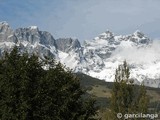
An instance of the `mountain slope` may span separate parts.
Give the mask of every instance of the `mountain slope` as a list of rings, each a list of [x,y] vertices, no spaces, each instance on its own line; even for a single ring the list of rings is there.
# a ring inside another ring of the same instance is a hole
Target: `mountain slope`
[[[81,86],[87,90],[87,95],[91,96],[95,98],[97,102],[96,102],[99,107],[100,107],[100,111],[99,116],[101,116],[103,120],[103,118],[105,118],[106,108],[107,110],[110,106],[110,104],[111,90],[112,92],[113,83],[111,82],[106,82],[89,76],[81,73],[77,73],[76,75],[80,80]],[[150,99],[149,106],[148,105],[149,111],[149,113],[155,113],[155,110],[158,113],[160,113],[160,88],[156,88],[146,87],[147,94]],[[140,87],[137,85],[134,86],[135,91],[137,91]]]
[[[114,81],[114,76],[115,70],[119,64],[121,64],[125,59],[129,63],[131,70],[131,76],[135,81],[136,84],[140,84],[142,81],[147,86],[156,87],[160,87],[160,51],[159,47],[160,43],[159,41],[154,41],[150,39],[141,32],[137,31],[131,35],[119,36],[114,35],[111,31],[107,31],[94,38],[93,40],[86,40],[82,46],[77,39],[69,38],[62,38],[56,39],[48,32],[44,31],[40,31],[37,26],[32,26],[25,28],[19,28],[15,30],[12,29],[7,22],[0,22],[0,55],[2,55],[4,51],[8,50],[9,51],[16,45],[20,47],[21,52],[26,52],[26,51],[30,54],[35,54],[39,55],[42,59],[45,56],[51,57],[64,64],[75,72],[81,72],[96,78],[107,81]]]
[[[159,42],[157,42],[153,41],[147,37],[142,33],[139,31],[137,31],[131,35],[121,36],[114,36],[114,34],[109,31],[105,31],[107,32],[101,34],[97,37],[92,40],[86,41],[85,40],[84,47],[84,54],[86,59],[88,63],[84,68],[82,72],[94,77],[108,81],[112,81],[114,80],[114,76],[115,70],[120,63],[121,65],[124,60],[125,60],[129,63],[131,71],[131,76],[135,81],[135,83],[140,84],[140,82],[144,81],[145,85],[155,87],[159,87],[160,83],[160,53],[158,48]],[[84,71],[87,69],[89,71]]]

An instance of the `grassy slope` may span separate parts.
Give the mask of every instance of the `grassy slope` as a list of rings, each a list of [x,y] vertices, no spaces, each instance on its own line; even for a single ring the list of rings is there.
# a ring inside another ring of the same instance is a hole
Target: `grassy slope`
[[[92,96],[96,98],[98,106],[100,106],[100,108],[108,108],[109,106],[109,99],[111,95],[111,91],[113,84],[112,82],[107,82],[94,78],[91,77],[84,74],[78,73],[77,76],[79,77],[82,87],[86,88],[87,89],[87,93]],[[160,88],[154,88],[146,87],[148,96],[150,97],[150,103],[149,108],[153,110],[159,111],[160,113]],[[137,85],[136,87],[138,87]]]

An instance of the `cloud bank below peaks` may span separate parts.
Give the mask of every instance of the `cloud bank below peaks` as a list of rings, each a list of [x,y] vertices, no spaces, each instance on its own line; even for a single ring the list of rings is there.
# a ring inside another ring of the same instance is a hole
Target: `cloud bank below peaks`
[[[111,58],[114,59],[119,59],[128,61],[129,64],[148,64],[157,63],[155,62],[160,61],[160,40],[153,40],[151,44],[150,42],[150,45],[142,46],[144,47],[140,46],[136,46],[132,44],[134,43],[129,42],[125,42],[125,43],[122,42],[118,47],[112,54]]]

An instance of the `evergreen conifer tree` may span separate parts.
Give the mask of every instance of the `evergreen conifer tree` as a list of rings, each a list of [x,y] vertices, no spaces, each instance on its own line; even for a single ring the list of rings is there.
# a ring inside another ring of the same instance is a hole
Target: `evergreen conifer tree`
[[[3,120],[91,120],[96,113],[97,110],[95,106],[95,100],[81,97],[84,95],[85,91],[81,88],[79,80],[75,75],[73,75],[72,71],[66,68],[61,64],[49,59],[41,60],[35,55],[28,55],[27,53],[23,54],[20,54],[18,49],[16,46],[10,53],[6,53],[0,61],[0,119]]]
[[[112,90],[111,102],[110,109],[112,111],[109,111],[110,115],[109,114],[108,119],[112,120],[124,119],[123,117],[121,118],[117,118],[117,114],[120,113],[123,115],[127,114],[138,113],[145,113],[147,112],[148,104],[149,101],[147,96],[146,94],[146,90],[144,86],[145,85],[141,85],[139,90],[136,90],[135,87],[133,80],[132,80],[128,77],[130,77],[129,65],[128,67],[126,60],[125,62],[124,60],[123,65],[119,65],[117,69],[116,68],[115,79],[114,84]]]
[[[141,84],[139,92],[138,98],[137,102],[138,100],[137,108],[139,109],[135,110],[140,113],[140,112],[143,113],[147,113],[148,112],[148,108],[149,98],[147,95],[147,94],[144,84]]]

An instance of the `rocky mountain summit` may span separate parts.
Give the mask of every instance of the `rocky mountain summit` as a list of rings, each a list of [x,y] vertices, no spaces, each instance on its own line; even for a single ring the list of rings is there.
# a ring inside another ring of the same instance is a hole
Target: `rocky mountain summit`
[[[0,55],[2,55],[4,51],[8,50],[9,51],[16,45],[20,47],[21,52],[27,52],[30,54],[34,53],[38,55],[42,58],[45,56],[48,56],[57,60],[64,64],[75,72],[81,72],[96,78],[107,81],[113,81],[114,79],[115,70],[119,64],[121,64],[125,59],[129,63],[131,70],[131,76],[135,81],[136,84],[140,84],[142,81],[147,86],[156,87],[160,87],[160,51],[159,47],[160,43],[158,41],[154,41],[147,37],[146,35],[139,31],[134,32],[133,34],[127,35],[120,35],[118,36],[108,30],[92,40],[87,40],[81,45],[78,39],[68,38],[62,38],[56,39],[48,32],[44,31],[40,31],[37,26],[32,26],[25,28],[20,28],[13,30],[7,22],[0,22]]]

